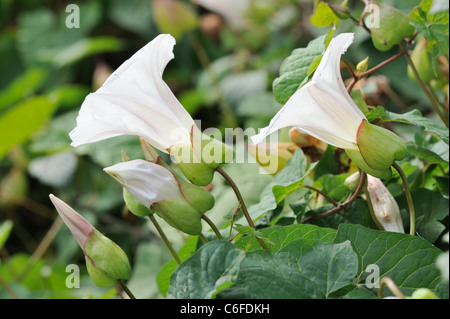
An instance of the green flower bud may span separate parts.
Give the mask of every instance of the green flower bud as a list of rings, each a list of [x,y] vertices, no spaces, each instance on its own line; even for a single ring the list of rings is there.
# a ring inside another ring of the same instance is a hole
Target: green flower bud
[[[153,213],[149,208],[145,206],[140,202],[132,195],[127,190],[126,188],[123,188],[123,195],[124,201],[127,207],[130,212],[137,216],[144,217],[145,217]]]
[[[423,82],[429,83],[433,80],[444,77],[443,76],[441,69],[437,67],[437,73],[436,75],[433,69],[430,53],[428,52],[426,39],[424,37],[420,37],[417,41],[417,43],[411,55],[411,59],[413,62],[418,74]],[[411,67],[408,64],[407,71],[408,77],[413,80],[417,82],[417,79]]]
[[[410,299],[439,299],[430,289],[424,288],[420,288],[416,290],[415,290],[411,296]]]
[[[368,67],[368,65],[369,57],[366,57],[366,58],[357,64],[356,69],[358,73],[362,73],[366,71],[367,71]]]
[[[360,176],[359,172],[356,172],[345,179],[344,184],[347,188],[349,190],[352,192],[355,192],[360,182]]]
[[[88,273],[96,285],[100,287],[106,287],[111,286],[117,283],[117,280],[125,280],[129,278],[131,274],[131,267],[127,257],[123,250],[112,241],[100,233],[99,231],[95,230],[89,236],[85,244],[85,256]]]

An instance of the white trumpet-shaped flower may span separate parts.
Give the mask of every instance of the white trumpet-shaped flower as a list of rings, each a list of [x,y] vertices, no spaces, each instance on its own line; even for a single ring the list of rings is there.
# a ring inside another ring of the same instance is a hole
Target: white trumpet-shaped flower
[[[201,222],[201,218],[203,214],[214,206],[214,197],[208,192],[200,187],[181,180],[168,169],[158,164],[139,159],[119,163],[103,169],[114,178],[137,200],[153,212],[157,212],[166,222],[175,228],[189,234],[195,235],[201,232],[202,227]]]
[[[340,72],[340,57],[346,50],[353,40],[353,34],[345,33],[337,36],[331,41],[318,66],[311,80],[295,93],[271,121],[268,127],[261,129],[260,133],[252,137],[254,144],[259,143],[268,135],[284,127],[294,126],[311,135],[329,144],[345,149],[357,149],[357,134],[358,128],[365,117],[348,94],[344,85]]]
[[[125,188],[140,202],[149,208],[155,203],[167,200],[184,200],[180,192],[177,180],[173,174],[167,169],[160,165],[139,159],[119,163],[103,169],[114,178]]]
[[[164,152],[175,144],[189,144],[191,128],[195,125],[193,119],[180,103],[162,78],[163,71],[170,60],[174,58],[173,49],[176,40],[169,34],[161,34],[142,48],[116,70],[111,75],[97,91],[88,95],[82,105],[77,120],[77,127],[69,134],[72,140],[72,146],[76,146],[94,142],[125,134],[138,135],[154,146]]]
[[[140,137],[159,150],[172,155],[185,175],[192,183],[203,186],[211,182],[215,168],[221,164],[230,161],[234,155],[232,148],[203,134],[197,126],[190,115],[179,102],[162,78],[163,72],[168,62],[174,58],[173,49],[176,40],[169,34],[163,34],[158,36],[141,49],[119,67],[96,92],[89,94],[82,104],[77,120],[77,126],[69,134],[72,140],[72,146],[77,146],[98,141],[125,134],[135,135]],[[203,152],[203,147],[208,144],[207,152]]]
[[[394,161],[402,159],[406,153],[406,144],[397,136],[386,129],[370,124],[347,92],[340,73],[340,58],[352,42],[354,37],[353,33],[343,33],[332,39],[319,64],[310,82],[297,90],[271,121],[268,127],[261,129],[259,134],[252,136],[252,140],[256,144],[262,141],[270,134],[282,128],[292,126],[297,128],[327,143],[346,150],[348,154],[359,167],[368,173],[377,177],[385,178],[391,175],[390,167]]]

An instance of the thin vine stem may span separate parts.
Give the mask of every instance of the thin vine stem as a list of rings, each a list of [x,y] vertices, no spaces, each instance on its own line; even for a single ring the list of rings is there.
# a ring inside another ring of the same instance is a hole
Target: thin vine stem
[[[201,233],[198,234],[198,235],[201,240],[202,240],[204,244],[207,244],[208,242],[207,238]]]
[[[349,94],[358,81],[365,77],[372,74],[380,69],[396,60],[402,56],[407,52],[406,49],[401,48],[403,49],[398,53],[389,58],[370,69],[364,72],[358,73],[360,74],[355,74],[355,73],[349,64],[346,63],[347,67],[348,67],[350,72],[352,75],[352,79],[350,83],[347,87],[347,90]]]
[[[207,217],[207,216],[203,214],[202,217],[203,220],[208,223],[208,224],[212,229],[216,235],[220,240],[224,238],[223,237],[220,232],[216,225],[212,222],[212,220]]]
[[[334,205],[336,207],[340,205],[332,198],[332,197],[320,190],[314,187],[307,185],[302,185],[305,187],[314,191],[318,193],[324,197]]]
[[[150,220],[153,224],[167,247],[175,260],[179,264],[181,264],[181,261],[172,245],[168,239],[164,232],[157,221],[153,215],[153,214],[148,215],[148,216]]]
[[[408,205],[410,216],[410,235],[414,236],[415,234],[415,211],[413,201],[411,194],[409,185],[406,176],[400,166],[396,163],[395,162],[392,166],[399,174],[401,178],[404,188],[406,198]]]
[[[426,85],[422,80],[408,52],[405,52],[405,57],[413,73],[422,89],[427,96],[431,103],[434,109],[441,119],[448,129],[449,127],[449,121],[446,117],[442,112],[440,108],[439,102],[435,99],[435,95],[429,91]],[[399,46],[403,49],[403,46],[400,42]]]
[[[324,213],[311,216],[305,218],[299,223],[303,224],[307,223],[313,220],[324,218],[332,215],[340,211],[350,204],[354,201],[356,200],[360,193],[363,188],[366,179],[366,175],[367,174],[362,171],[360,171],[360,180],[359,184],[357,188],[351,197],[347,199],[344,203],[340,204],[339,204],[332,209]]]
[[[123,281],[123,280],[120,279],[118,280],[117,281],[118,284],[124,292],[128,295],[130,299],[136,299],[136,298],[126,285]]]
[[[386,285],[392,293],[397,297],[401,299],[405,299],[405,295],[403,293],[391,278],[387,277],[382,277],[380,281],[380,285],[378,291],[378,296],[380,299],[384,299],[384,294],[383,290]]]
[[[8,284],[0,274],[0,287],[3,286],[9,295],[14,299],[21,299],[18,296],[14,291]]]
[[[242,209],[244,215],[250,227],[252,227],[256,231],[256,227],[249,213],[245,204],[242,196],[237,186],[234,182],[232,178],[221,168],[217,166],[216,171],[220,174],[221,174],[231,187],[233,190],[237,198]],[[267,246],[264,241],[260,238],[256,237],[256,238],[259,243],[265,250],[269,250]]]

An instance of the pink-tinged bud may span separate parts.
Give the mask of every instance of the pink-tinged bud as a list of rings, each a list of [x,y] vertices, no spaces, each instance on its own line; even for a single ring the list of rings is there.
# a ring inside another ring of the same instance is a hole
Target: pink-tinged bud
[[[367,174],[367,190],[369,194],[375,216],[378,222],[383,228],[386,231],[404,233],[404,229],[400,213],[399,207],[397,203],[392,195],[380,179]]]
[[[63,201],[52,194],[50,194],[49,197],[63,221],[69,229],[83,251],[85,253],[85,245],[87,240],[90,235],[95,229],[86,219],[79,214]]]
[[[129,278],[131,273],[131,267],[127,257],[123,250],[112,241],[97,230],[84,218],[64,202],[52,194],[49,195],[50,199],[64,222],[67,226],[77,241],[84,253],[88,272],[91,278],[96,285],[100,287],[107,287],[116,284],[118,280],[125,280]]]

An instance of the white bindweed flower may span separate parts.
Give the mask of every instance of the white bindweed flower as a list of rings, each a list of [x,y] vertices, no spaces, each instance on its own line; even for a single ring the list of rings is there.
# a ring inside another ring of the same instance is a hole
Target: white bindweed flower
[[[104,169],[107,173],[117,180],[132,196],[150,210],[157,213],[169,224],[175,228],[189,234],[195,235],[201,232],[201,218],[203,214],[214,206],[214,197],[208,192],[200,187],[181,180],[166,168],[158,164],[139,159],[135,160],[125,161]]]
[[[103,169],[114,178],[125,188],[139,201],[147,207],[151,207],[154,203],[167,200],[183,200],[176,177],[167,169],[160,165],[143,160],[139,159],[122,162]]]
[[[375,216],[380,225],[382,226],[385,231],[404,233],[404,229],[403,224],[400,213],[399,207],[397,203],[392,195],[380,179],[367,174],[367,190],[369,194]]]
[[[253,143],[259,143],[268,135],[279,129],[290,126],[294,126],[311,135],[329,144],[345,149],[357,149],[357,129],[365,117],[348,94],[341,77],[340,70],[340,57],[346,50],[353,40],[353,34],[347,33],[338,36],[331,41],[324,55],[311,80],[295,93],[271,121],[268,127],[261,129],[260,133],[252,137]]]
[[[82,105],[77,120],[77,126],[69,134],[72,140],[72,146],[77,146],[98,141],[125,134],[135,135],[140,137],[156,148],[166,153],[170,153],[176,161],[180,163],[180,168],[189,180],[198,185],[208,185],[211,181],[215,168],[222,163],[230,161],[234,155],[231,149],[219,141],[212,139],[201,132],[190,115],[179,102],[162,78],[163,71],[170,60],[174,58],[173,49],[176,40],[169,34],[161,34],[141,49],[114,71],[101,88],[87,96]],[[208,144],[207,152],[203,152],[203,147]]]
[[[349,155],[361,169],[378,177],[387,177],[390,173],[390,167],[394,160],[403,158],[405,154],[406,144],[393,133],[383,128],[370,124],[347,92],[340,73],[340,58],[352,42],[354,37],[353,33],[343,33],[332,39],[317,68],[310,82],[297,90],[271,121],[268,127],[261,129],[259,134],[252,137],[253,142],[257,144],[270,134],[284,127],[293,126],[327,143],[346,150]],[[377,150],[383,147],[382,152]],[[372,143],[377,140],[377,144]]]
[[[97,91],[88,95],[82,105],[77,120],[77,127],[69,134],[72,140],[72,147],[125,134],[138,135],[154,146],[164,152],[175,144],[189,144],[191,128],[195,125],[193,119],[180,103],[162,78],[163,71],[170,60],[174,58],[173,49],[176,41],[171,35],[163,34],[158,36],[137,52],[116,70]]]

